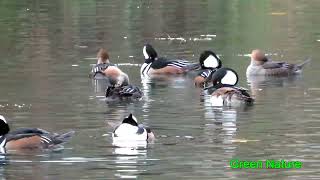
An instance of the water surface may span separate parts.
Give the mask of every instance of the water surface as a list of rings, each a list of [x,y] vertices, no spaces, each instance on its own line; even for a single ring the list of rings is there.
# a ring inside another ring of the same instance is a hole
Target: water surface
[[[4,165],[0,166],[0,175],[5,179],[111,179],[124,178],[175,179],[179,178],[192,179],[282,179],[319,179],[319,158],[320,80],[317,76],[320,65],[319,60],[319,4],[317,0],[289,1],[262,0],[234,1],[189,0],[179,1],[164,0],[138,1],[104,1],[98,0],[62,1],[25,1],[1,0],[0,5],[0,112],[7,117],[12,129],[23,127],[38,127],[52,131],[63,132],[72,129],[76,130],[76,134],[62,152],[23,153],[1,156]],[[220,55],[224,65],[234,68],[240,75],[240,85],[249,89],[256,99],[255,106],[248,108],[215,108],[210,106],[207,98],[200,98],[201,90],[194,87],[189,77],[166,78],[149,82],[141,81],[139,67],[143,62],[142,47],[147,42],[152,43],[162,56],[183,58],[196,62],[201,51],[211,49]],[[138,66],[124,65],[120,68],[129,74],[131,82],[142,87],[146,96],[141,102],[126,104],[106,104],[103,100],[103,91],[88,78],[88,72],[91,64],[95,63],[96,50],[103,46],[109,50],[112,63],[130,63]],[[250,59],[246,56],[255,48],[264,49],[273,59],[286,60],[293,63],[300,62],[307,57],[313,57],[312,64],[307,66],[303,75],[294,78],[264,79],[247,79],[244,74]],[[131,111],[141,122],[152,127],[158,138],[155,143],[138,149],[118,148],[112,146],[111,133],[113,129],[110,125],[119,123]],[[304,163],[303,168],[295,170],[245,170],[232,170],[229,166],[229,161],[236,158],[246,160],[282,159],[289,160],[298,160]]]

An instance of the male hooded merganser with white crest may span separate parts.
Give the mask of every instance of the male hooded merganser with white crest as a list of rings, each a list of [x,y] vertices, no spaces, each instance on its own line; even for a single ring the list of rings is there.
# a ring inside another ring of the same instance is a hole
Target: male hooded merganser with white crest
[[[220,59],[214,52],[208,50],[203,52],[202,52],[200,56],[199,61],[201,68],[200,72],[197,75],[194,79],[195,85],[199,87],[203,87],[206,83],[210,81],[210,78],[213,73],[222,66],[222,63]]]
[[[250,97],[250,96],[247,91],[247,90],[241,87],[235,87],[238,82],[238,76],[236,72],[232,69],[230,68],[219,68],[212,76],[212,80],[213,86],[207,89],[209,93],[210,94],[211,94],[210,100],[212,105],[215,106],[238,106],[242,104],[249,105],[253,103],[254,99]]]
[[[143,53],[145,60],[145,61],[140,70],[141,75],[145,76],[153,74],[182,74],[195,69],[199,68],[199,64],[195,63],[192,63],[188,61],[179,59],[174,59],[170,60],[163,57],[158,57],[158,55],[156,51],[150,44],[146,44],[143,48]]]
[[[246,71],[247,76],[257,75],[276,76],[285,76],[299,74],[303,71],[302,70],[303,66],[308,63],[312,59],[307,59],[307,60],[300,64],[291,64],[284,62],[277,62],[269,60],[261,50],[256,49],[252,51],[251,56],[251,62]]]
[[[109,55],[107,51],[105,49],[101,48],[98,53],[97,56],[98,60],[97,63],[92,69],[89,76],[95,79],[104,79],[108,78],[111,84],[117,86],[128,85],[129,81],[129,78],[127,74],[122,71],[115,65],[109,62]]]
[[[0,117],[0,152],[5,153],[6,151],[29,150],[37,150],[54,149],[57,147],[59,147],[70,139],[74,133],[74,131],[71,131],[64,134],[51,133],[41,129],[37,128],[21,128],[11,132],[6,120],[1,114]]]
[[[112,134],[113,140],[114,141],[126,141],[124,142],[131,141],[142,141],[149,142],[154,140],[156,138],[151,130],[151,129],[141,124],[138,124],[137,120],[131,113],[130,115],[126,117],[118,127],[116,127]]]
[[[123,86],[117,87],[111,86],[107,87],[106,94],[105,94],[107,103],[108,102],[121,101],[137,101],[141,99],[143,95],[143,93],[139,87],[132,85],[126,85],[128,86]]]

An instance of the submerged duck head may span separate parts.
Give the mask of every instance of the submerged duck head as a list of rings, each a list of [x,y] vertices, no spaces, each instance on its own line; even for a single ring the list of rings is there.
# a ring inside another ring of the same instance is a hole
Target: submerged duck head
[[[158,56],[156,51],[150,44],[146,44],[143,48],[143,53],[146,63],[150,63],[157,59]]]
[[[2,136],[6,134],[10,131],[9,125],[7,123],[5,118],[1,115],[0,116],[0,136]]]
[[[235,86],[238,82],[238,76],[237,74],[233,69],[229,68],[220,68],[213,74],[212,78],[212,82],[214,86],[219,86],[217,85],[224,86]]]
[[[261,65],[268,61],[268,59],[262,51],[258,49],[256,49],[252,51],[251,56],[251,63],[253,63],[255,65]]]
[[[222,63],[220,59],[214,52],[207,50],[203,52],[202,52],[199,59],[200,64],[202,69],[211,69],[220,68],[222,65]]]
[[[150,141],[154,140],[154,135],[150,128],[147,127],[141,124],[138,124],[137,119],[136,117],[131,114],[128,115],[130,116],[125,117],[121,125],[120,125],[114,130],[113,135],[114,141],[115,139],[119,140],[132,141],[136,141],[145,140]]]

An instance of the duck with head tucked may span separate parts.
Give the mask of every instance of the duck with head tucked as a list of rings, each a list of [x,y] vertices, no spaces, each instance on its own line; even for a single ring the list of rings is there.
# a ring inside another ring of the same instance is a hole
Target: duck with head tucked
[[[177,74],[183,74],[192,70],[198,69],[200,64],[196,63],[192,63],[188,61],[180,59],[169,59],[162,57],[158,57],[158,55],[156,51],[150,44],[146,44],[143,48],[143,53],[145,60],[145,61],[140,70],[141,75],[144,76],[166,74],[176,75]]]
[[[125,117],[120,125],[115,128],[112,134],[113,140],[114,142],[119,141],[127,142],[134,141],[152,142],[155,138],[154,134],[153,133],[150,128],[145,126],[142,124],[138,124],[136,117],[131,114],[128,115],[130,116]]]
[[[129,84],[129,85],[117,87],[111,86],[107,87],[105,94],[106,98],[106,102],[110,102],[127,101],[138,101],[142,99],[143,93],[140,88],[134,85]]]
[[[105,49],[101,48],[98,53],[97,56],[97,63],[92,69],[89,76],[92,78],[97,79],[108,79],[112,85],[117,87],[130,84],[129,83],[129,79],[128,75],[121,70],[115,65],[109,62],[109,55],[107,51]]]
[[[257,49],[252,51],[251,56],[251,62],[249,66],[247,68],[246,75],[249,76],[261,75],[268,76],[286,76],[298,74],[302,73],[302,69],[309,61],[310,63],[311,59],[307,59],[307,60],[299,64],[292,64],[284,62],[278,62],[272,61],[266,57],[264,53],[260,50]]]
[[[66,143],[73,136],[74,132],[73,130],[63,134],[51,133],[42,129],[36,128],[21,128],[11,132],[8,124],[5,118],[0,114],[0,152],[3,153],[9,151],[38,150],[55,149],[58,147],[60,148],[62,144]]]
[[[237,87],[238,79],[238,75],[233,69],[224,67],[217,70],[212,76],[212,84],[214,85],[209,88],[205,88],[211,96],[210,97],[210,101],[213,106],[233,106],[248,105],[252,105],[254,101],[254,99],[249,95],[248,90],[241,87]]]

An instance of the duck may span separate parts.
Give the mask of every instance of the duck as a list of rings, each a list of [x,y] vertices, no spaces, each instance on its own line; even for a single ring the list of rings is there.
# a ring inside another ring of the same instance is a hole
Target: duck
[[[200,54],[199,63],[201,68],[194,79],[194,82],[195,86],[200,87],[204,87],[206,83],[210,81],[210,78],[213,73],[218,69],[222,67],[222,63],[218,55],[216,55],[213,51],[207,50],[205,51],[204,51]]]
[[[138,124],[137,118],[131,113],[126,117],[125,117],[120,125],[115,128],[112,134],[112,136],[114,143],[123,141],[125,142],[136,141],[151,142],[155,139],[155,135],[154,134],[149,127],[147,127],[142,124]]]
[[[112,86],[107,87],[105,95],[106,96],[106,100],[107,102],[122,101],[137,101],[141,99],[143,95],[143,93],[139,87],[134,85],[129,84],[131,85],[122,86],[118,87]]]
[[[94,66],[89,74],[89,77],[94,79],[97,80],[103,79],[104,80],[108,80],[111,85],[119,86],[128,85],[129,83],[129,78],[127,74],[125,73],[114,64],[110,63],[109,59],[109,55],[106,49],[102,48],[101,47],[97,54],[97,64]]]
[[[254,101],[254,100],[249,94],[247,89],[241,87],[237,87],[238,79],[238,75],[235,70],[234,70],[230,68],[225,67],[218,69],[212,76],[212,86],[204,89],[210,94],[210,101],[213,106],[233,106],[248,105],[252,105]]]
[[[251,62],[246,71],[246,75],[249,76],[263,75],[268,76],[287,76],[299,74],[302,72],[302,68],[308,63],[312,60],[309,58],[303,62],[299,64],[292,64],[285,62],[278,62],[272,61],[268,58],[265,55],[261,50],[257,49],[256,49],[252,51],[251,56]]]
[[[192,63],[188,61],[180,59],[169,59],[162,57],[158,57],[158,55],[156,51],[150,44],[146,44],[143,48],[143,56],[144,54],[145,61],[141,67],[140,72],[142,76],[147,76],[157,74],[155,75],[164,74],[169,75],[183,74],[192,70],[198,69],[200,64],[196,63]]]
[[[51,133],[45,130],[38,128],[20,128],[16,130],[11,132],[8,124],[4,116],[0,114],[0,152],[5,153],[8,151],[34,150],[39,150],[54,149],[57,147],[59,147],[71,139],[75,132],[71,131],[63,134]]]

